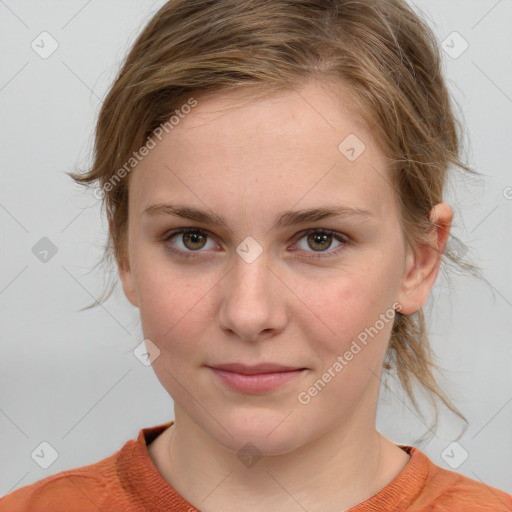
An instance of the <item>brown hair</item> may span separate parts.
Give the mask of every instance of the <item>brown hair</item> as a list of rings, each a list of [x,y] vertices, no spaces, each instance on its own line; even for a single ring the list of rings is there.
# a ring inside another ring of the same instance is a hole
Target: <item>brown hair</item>
[[[428,25],[402,0],[170,0],[161,7],[146,25],[131,49],[101,108],[95,134],[94,162],[88,172],[70,174],[80,184],[96,184],[104,192],[103,203],[109,223],[109,237],[104,259],[114,256],[118,264],[125,260],[128,205],[128,179],[119,179],[119,173],[133,155],[172,114],[190,99],[246,88],[254,98],[298,86],[308,79],[320,79],[347,88],[390,163],[393,188],[400,208],[402,226],[408,244],[424,243],[432,225],[428,215],[433,206],[442,201],[448,171],[451,165],[473,174],[478,174],[460,160],[461,124],[454,115],[448,91],[441,72],[441,59],[435,37]],[[394,370],[416,409],[420,412],[413,390],[414,384],[420,384],[434,406],[437,415],[436,397],[461,418],[466,420],[438,386],[422,309],[411,315],[396,314],[384,369]],[[445,251],[443,258],[476,275],[476,266],[462,260],[457,251]]]

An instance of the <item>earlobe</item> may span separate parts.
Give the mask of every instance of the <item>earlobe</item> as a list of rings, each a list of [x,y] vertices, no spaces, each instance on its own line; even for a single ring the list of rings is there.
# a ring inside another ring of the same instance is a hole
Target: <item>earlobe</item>
[[[400,312],[404,314],[412,314],[421,309],[427,301],[438,274],[442,260],[442,254],[449,236],[453,213],[451,207],[445,203],[439,203],[433,207],[430,216],[432,227],[424,243],[418,244],[408,252],[404,271],[404,277],[402,282],[398,300],[402,307]]]
[[[139,307],[134,278],[129,262],[125,258],[125,260],[119,263],[118,264],[119,275],[121,280],[124,293],[126,297],[133,306]]]

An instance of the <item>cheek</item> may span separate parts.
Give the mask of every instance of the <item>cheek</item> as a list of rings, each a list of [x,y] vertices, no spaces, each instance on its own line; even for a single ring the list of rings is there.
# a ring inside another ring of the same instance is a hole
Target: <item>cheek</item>
[[[208,317],[208,312],[204,309],[208,308],[208,299],[204,296],[210,287],[208,280],[204,280],[199,289],[188,276],[175,273],[167,275],[161,272],[151,271],[145,274],[138,287],[140,300],[139,305],[141,319],[144,335],[163,348],[172,345],[184,346],[179,341],[185,338],[194,339],[199,335],[201,327],[198,319]]]
[[[171,262],[160,244],[156,244],[140,238],[140,233],[133,233],[131,257],[135,263],[133,270],[135,284],[144,336],[150,339],[157,345],[164,344],[168,338],[172,338],[174,333],[181,328],[181,324],[187,323],[194,308],[201,308],[200,297],[204,292],[203,288],[207,286],[207,278],[190,279],[190,270],[180,271],[180,268]]]
[[[207,296],[202,299],[209,287],[199,290],[190,284],[191,279],[176,273],[169,277],[161,272],[149,271],[139,285],[139,292],[142,299],[139,303],[140,316],[144,337],[152,341],[160,351],[159,355],[152,363],[153,371],[162,385],[173,398],[179,402],[190,400],[186,389],[196,377],[194,373],[203,362],[206,347],[201,345],[204,339],[205,325],[213,313],[208,308]]]
[[[311,315],[309,315],[310,321],[303,321],[300,328],[304,337],[309,340],[309,345],[315,353],[317,365],[306,385],[302,387],[301,403],[310,403],[321,410],[327,404],[337,403],[337,414],[341,416],[357,406],[359,399],[369,390],[370,394],[380,387],[380,374],[394,320],[393,300],[387,296],[385,288],[381,293],[370,293],[372,280],[367,273],[348,275],[326,288],[324,301],[310,295],[309,299],[312,311],[317,311],[320,319],[312,329]]]
[[[360,330],[374,323],[383,314],[390,309],[395,301],[397,289],[397,281],[396,270],[385,261],[381,259],[367,264],[360,264],[347,267],[329,279],[319,279],[314,287],[309,279],[303,279],[298,295],[302,298],[304,303],[317,319],[315,325],[339,339],[346,339],[356,335]]]
[[[305,304],[300,329],[314,351],[319,363],[319,369],[322,373],[331,368],[331,373],[337,374],[336,383],[331,389],[345,386],[347,379],[351,382],[351,388],[359,382],[362,387],[366,381],[376,378],[371,374],[379,374],[386,351],[395,315],[393,305],[395,301],[396,277],[392,258],[388,256],[388,262],[383,258],[369,259],[366,264],[358,264],[346,269],[331,280],[322,280],[316,288],[304,281],[302,290]],[[342,358],[340,363],[338,356]]]

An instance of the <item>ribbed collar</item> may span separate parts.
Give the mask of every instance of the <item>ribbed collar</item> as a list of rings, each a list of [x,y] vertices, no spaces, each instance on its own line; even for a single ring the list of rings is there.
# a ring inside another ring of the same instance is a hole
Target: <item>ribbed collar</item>
[[[347,512],[395,512],[407,510],[407,506],[413,503],[418,495],[428,482],[431,470],[434,465],[426,455],[415,447],[401,445],[397,445],[403,450],[407,452],[411,457],[404,469],[398,475],[398,476],[376,494],[368,499],[353,507],[347,510]]]
[[[161,425],[140,430],[136,442],[132,439],[125,444],[120,451],[117,463],[117,470],[122,483],[133,502],[138,502],[145,511],[152,512],[160,512],[164,510],[175,512],[192,512],[198,510],[188,502],[165,480],[151,460],[147,447],[152,441],[174,422],[172,421]]]

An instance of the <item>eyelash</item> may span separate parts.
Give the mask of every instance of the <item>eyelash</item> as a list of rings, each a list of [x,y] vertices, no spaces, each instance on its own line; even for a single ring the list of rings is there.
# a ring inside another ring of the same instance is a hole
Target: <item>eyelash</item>
[[[333,235],[333,238],[343,243],[335,249],[330,251],[324,251],[312,252],[311,256],[308,256],[309,259],[322,259],[335,256],[341,251],[348,242],[347,237],[335,231],[321,228],[311,228],[300,233],[296,243],[305,237],[311,234],[322,234]],[[188,233],[198,233],[212,238],[208,232],[208,231],[198,228],[187,227],[174,230],[164,235],[163,242],[169,251],[181,257],[188,258],[195,258],[200,256],[194,253],[205,252],[200,250],[194,251],[185,251],[174,248],[170,242],[170,240],[178,235]]]

